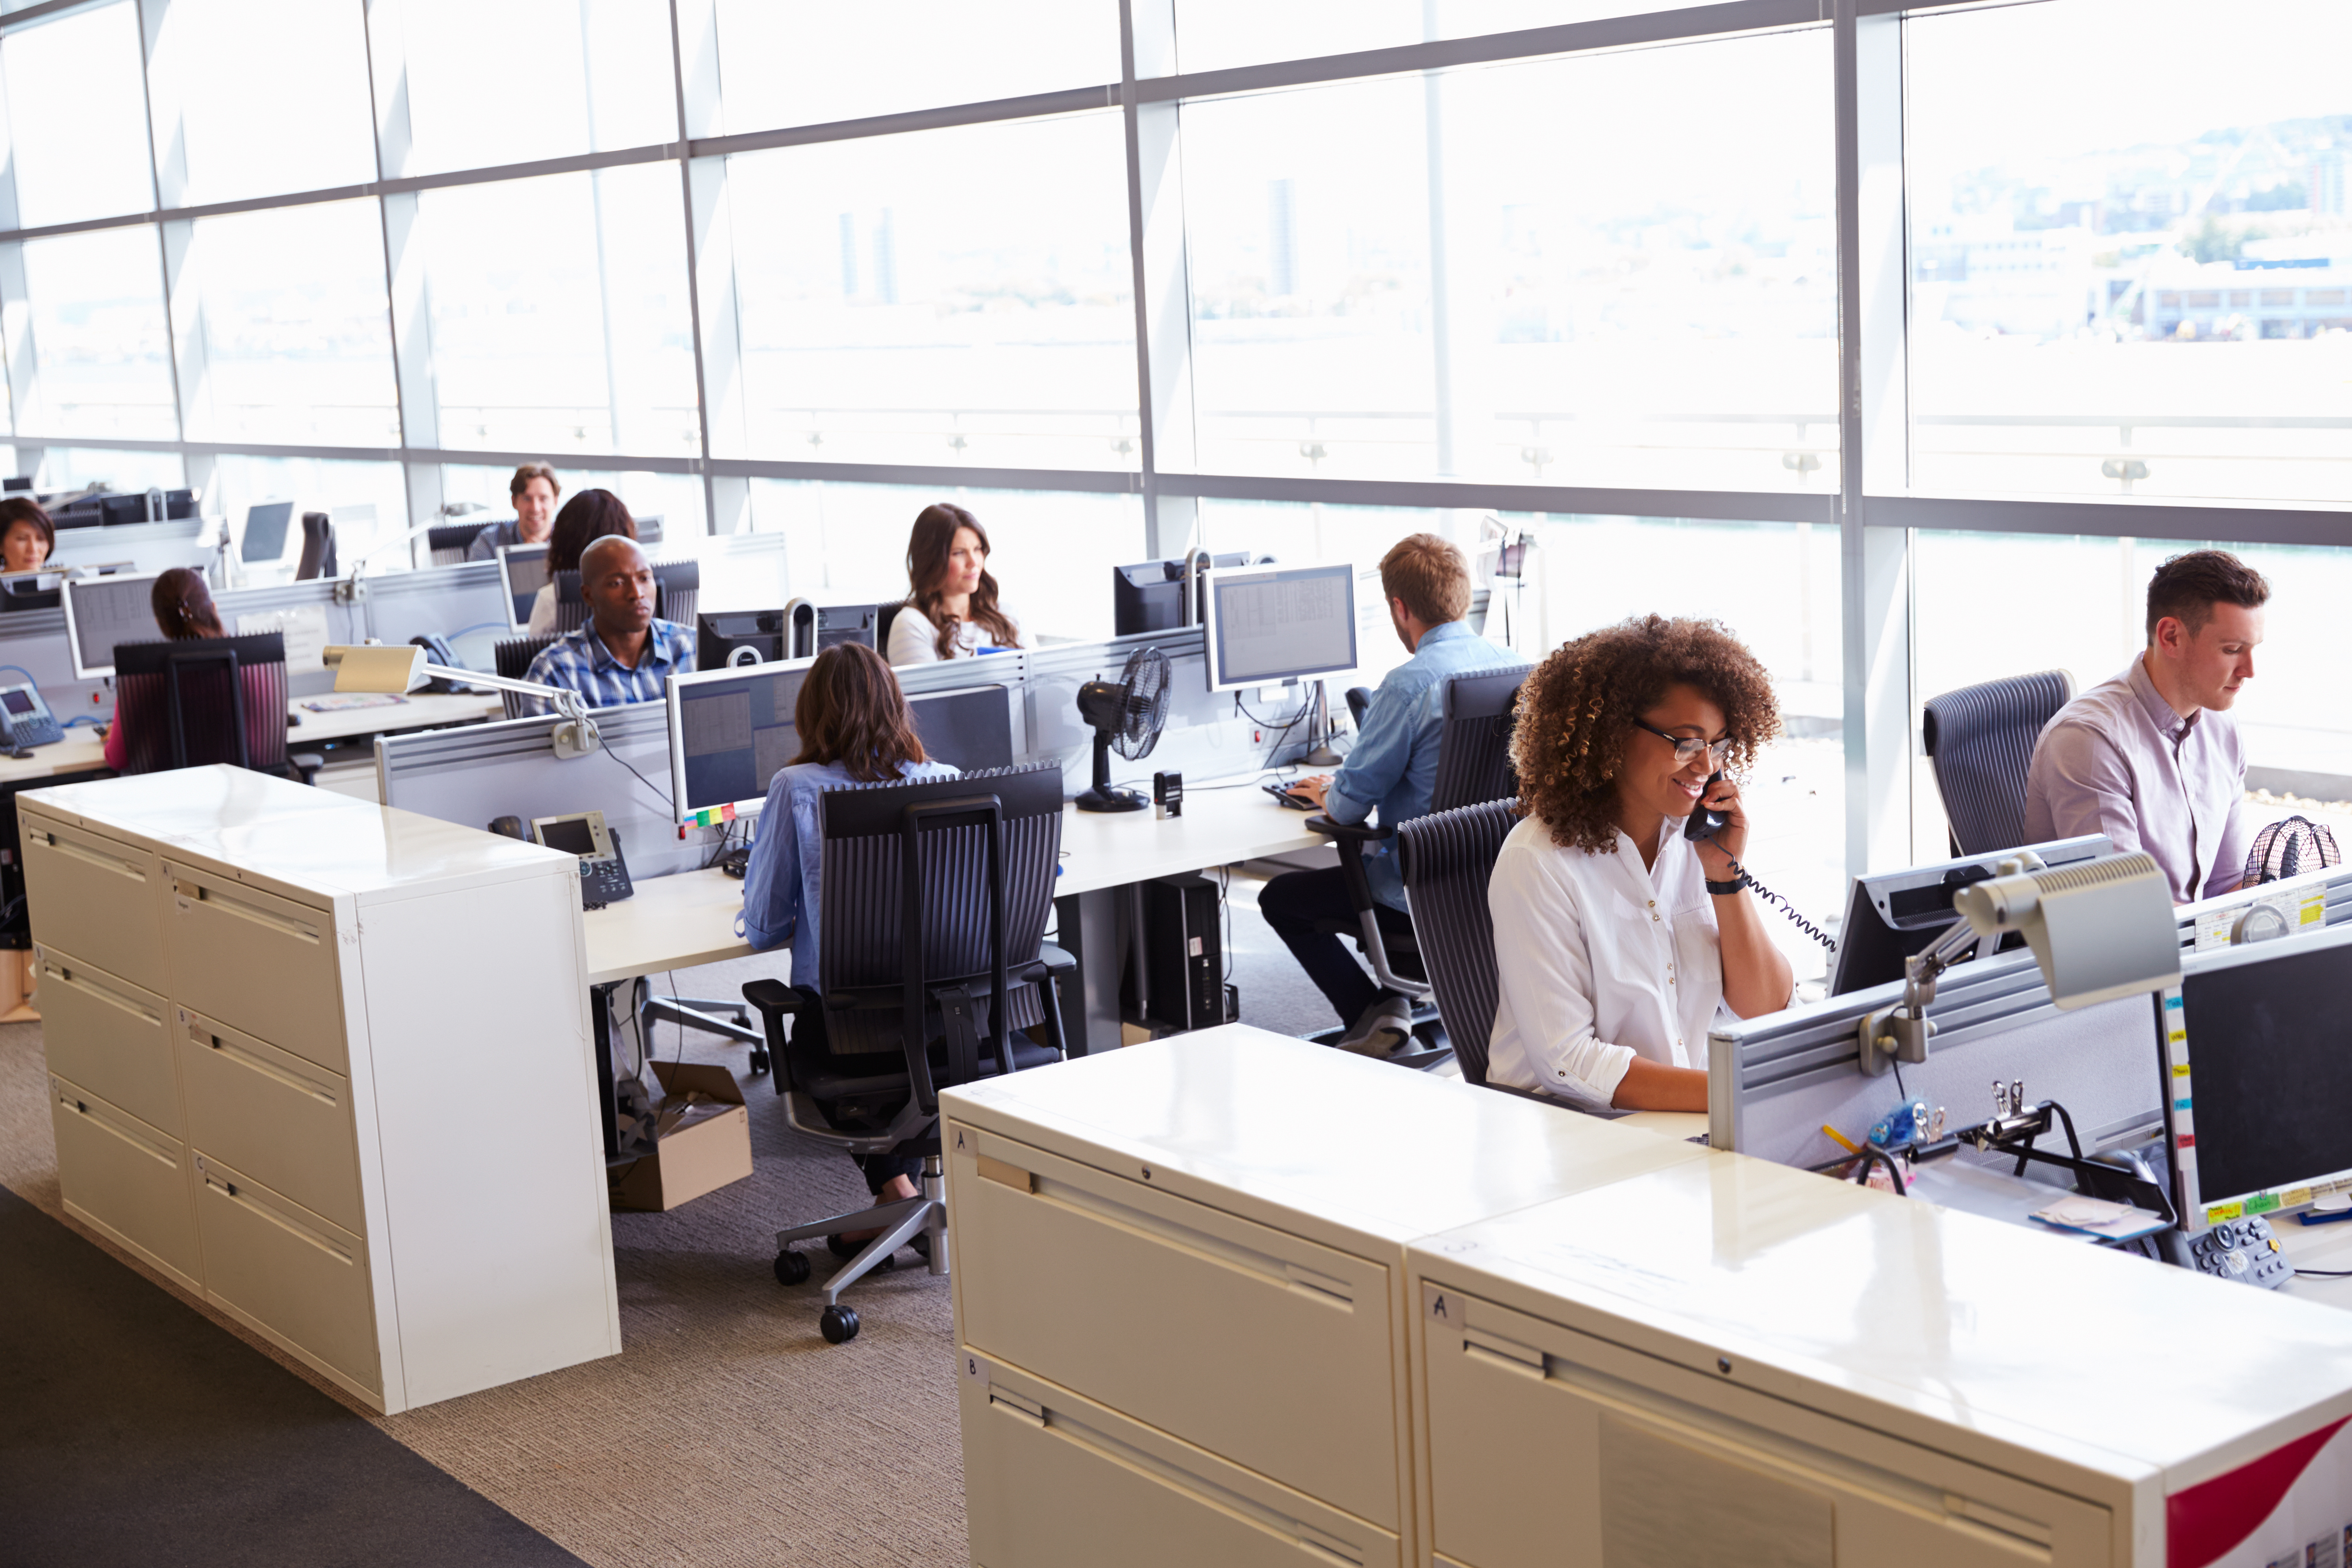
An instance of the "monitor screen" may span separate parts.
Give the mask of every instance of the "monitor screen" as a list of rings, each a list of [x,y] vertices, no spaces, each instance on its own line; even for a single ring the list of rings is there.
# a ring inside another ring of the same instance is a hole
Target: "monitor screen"
[[[1853,879],[1829,992],[1835,996],[1904,979],[1906,959],[1926,950],[1958,916],[1951,900],[1960,888],[1995,876],[1999,860],[2020,851],[2013,849]],[[2114,847],[2102,834],[2025,847],[2053,867],[2111,856]],[[1999,943],[1999,951],[2011,951],[2024,945],[2022,937],[2011,933]]]
[[[4,707],[8,713],[16,715],[30,714],[35,711],[35,703],[29,692],[21,686],[0,689],[0,707]]]
[[[546,847],[582,858],[592,858],[596,854],[593,835],[585,817],[570,817],[548,822],[540,826],[540,837]]]
[[[151,600],[154,575],[118,576],[69,579],[64,588],[64,600],[77,677],[87,680],[113,673],[113,650],[118,644],[160,640],[163,635],[153,616]]]
[[[255,505],[247,510],[239,559],[247,563],[271,563],[282,558],[294,512],[293,501],[277,501]]]
[[[775,774],[797,754],[800,743],[793,715],[810,660],[682,676],[672,682],[668,695],[674,797],[681,822],[694,814],[732,806],[741,815],[759,810]]]
[[[549,546],[544,543],[504,546],[499,552],[501,574],[510,606],[510,626],[519,631],[527,627],[535,597],[551,577],[546,563]]]
[[[1340,564],[1213,572],[1209,578],[1208,645],[1211,689],[1230,690],[1353,670],[1358,661],[1353,565]]]
[[[918,733],[929,756],[968,773],[982,769],[1010,766],[1013,761],[1010,693],[1002,684],[910,696],[908,702]]]
[[[2161,994],[2156,1000],[2172,1147],[2185,1223],[2201,1229],[2202,1210],[2263,1194],[2281,1194],[2352,1172],[2352,1015],[2341,1004],[2352,976],[2352,931],[2300,936],[2226,951],[2186,966],[2176,1012]],[[2164,1024],[2168,1013],[2182,1038],[2173,1042]]]

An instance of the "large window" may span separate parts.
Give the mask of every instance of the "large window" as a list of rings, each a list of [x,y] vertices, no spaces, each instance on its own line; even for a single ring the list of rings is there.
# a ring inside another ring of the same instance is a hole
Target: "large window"
[[[1177,0],[1180,69],[1190,72],[1407,45],[1428,38],[1453,38],[1570,23],[1670,8],[1671,0]]]
[[[185,187],[172,205],[192,205],[358,184],[376,177],[364,16],[359,8],[309,0],[171,0],[151,56],[149,84],[157,163],[168,185],[177,165]]]
[[[2352,492],[2352,238],[2346,181],[2352,87],[2336,63],[2352,49],[2352,11],[2325,0],[2285,0],[2247,12],[2192,0],[2063,0],[1913,20],[1908,26],[1907,128],[1912,274],[1912,489],[1942,494],[2019,492],[2340,501]],[[2222,64],[2216,48],[2260,59],[2259,68]],[[1988,83],[1999,82],[1999,112],[1988,112]]]
[[[5,81],[17,219],[26,226],[42,226],[145,210],[152,206],[153,191],[143,87],[138,6],[123,3],[0,36],[0,75]]]
[[[677,136],[677,121],[668,5],[658,0],[403,0],[400,18],[412,151],[404,172],[413,176],[661,143]],[[527,230],[501,238],[528,250],[533,244]]]
[[[168,319],[164,308],[158,236],[152,227],[123,227],[26,241],[21,252],[31,305],[27,321],[32,395],[20,412],[19,428],[47,434],[116,438],[176,438],[178,432]]]

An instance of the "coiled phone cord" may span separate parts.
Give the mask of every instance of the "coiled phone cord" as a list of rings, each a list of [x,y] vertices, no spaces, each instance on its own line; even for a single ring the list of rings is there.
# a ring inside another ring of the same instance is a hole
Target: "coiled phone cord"
[[[1785,899],[1765,887],[1718,843],[1717,847],[1724,853],[1733,873],[1739,882],[1757,894],[1760,902],[1776,907],[1804,933],[1820,942],[1832,952],[1837,952],[1837,942],[1825,931],[1812,923]],[[1710,829],[1695,841],[1713,843],[1717,830]]]

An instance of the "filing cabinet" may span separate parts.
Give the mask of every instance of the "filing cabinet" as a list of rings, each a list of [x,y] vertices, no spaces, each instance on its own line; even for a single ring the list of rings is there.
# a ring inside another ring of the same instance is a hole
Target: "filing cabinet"
[[[620,1351],[574,860],[539,847],[236,768],[219,766],[59,786],[17,795],[66,1208],[375,1408],[390,1413]]]

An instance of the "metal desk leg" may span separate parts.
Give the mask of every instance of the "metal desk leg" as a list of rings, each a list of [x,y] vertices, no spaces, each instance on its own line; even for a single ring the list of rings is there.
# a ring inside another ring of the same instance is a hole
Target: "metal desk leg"
[[[1074,1055],[1117,1049],[1122,1044],[1120,994],[1125,951],[1121,941],[1119,906],[1126,889],[1108,888],[1056,900],[1057,943],[1077,959],[1076,983],[1063,991],[1065,1032]]]

